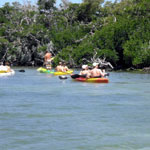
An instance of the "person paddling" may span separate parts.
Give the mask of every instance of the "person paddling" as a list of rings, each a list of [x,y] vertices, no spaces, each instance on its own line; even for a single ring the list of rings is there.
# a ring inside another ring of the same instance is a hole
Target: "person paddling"
[[[82,69],[79,74],[71,74],[71,78],[76,79],[77,78],[81,78],[79,77],[84,78],[90,78],[90,74],[91,76],[90,71],[90,69],[89,71],[88,65],[82,65]]]
[[[79,74],[81,76],[87,78],[89,78],[91,74],[89,69],[88,66],[89,65],[82,65],[82,69]]]
[[[5,67],[6,67],[8,72],[9,72],[13,71],[11,70],[9,62],[7,62],[5,63]]]
[[[69,71],[69,69],[66,64],[67,63],[63,63],[63,72],[65,72]]]
[[[56,68],[55,70],[58,72],[63,72],[63,67],[62,62],[59,62],[59,64]]]
[[[94,67],[91,71],[91,77],[93,78],[104,77],[105,75],[106,74],[102,72],[101,69],[100,70],[98,65],[100,64],[96,63],[93,63],[93,67]]]
[[[0,62],[0,72],[7,72],[7,67],[3,65],[3,62]]]

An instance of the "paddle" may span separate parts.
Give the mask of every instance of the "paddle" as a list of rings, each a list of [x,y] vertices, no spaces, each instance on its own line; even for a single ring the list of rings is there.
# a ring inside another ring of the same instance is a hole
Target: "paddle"
[[[70,76],[72,77],[71,78],[75,79],[80,77],[80,75],[78,74],[74,74]]]
[[[79,77],[83,78],[86,78],[86,75],[72,74],[71,77],[72,79],[81,78]],[[59,79],[68,79],[68,77],[63,75],[59,76]],[[104,76],[104,77],[109,76],[109,73],[106,73]],[[93,77],[96,78],[101,78],[103,76],[96,76],[98,77]]]
[[[26,72],[24,71],[26,70],[23,69],[19,70],[19,72]]]
[[[73,74],[72,76],[71,74],[71,78],[73,78],[73,79],[81,77],[81,76],[77,74]],[[70,78],[64,75],[62,75],[58,77],[60,78],[58,79],[67,79]]]
[[[16,71],[24,73],[26,71],[23,69],[19,69],[21,70],[14,70]]]
[[[110,75],[111,74],[107,73],[103,76],[105,77]]]
[[[59,79],[68,79],[68,77],[63,75],[59,76]]]

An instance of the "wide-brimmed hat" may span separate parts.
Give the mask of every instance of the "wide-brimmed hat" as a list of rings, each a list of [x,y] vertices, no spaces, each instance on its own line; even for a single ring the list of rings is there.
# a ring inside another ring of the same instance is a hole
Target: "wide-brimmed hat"
[[[97,62],[93,63],[93,65],[94,67],[98,65],[100,63],[95,63]]]
[[[86,69],[88,66],[89,65],[82,65],[82,69]]]

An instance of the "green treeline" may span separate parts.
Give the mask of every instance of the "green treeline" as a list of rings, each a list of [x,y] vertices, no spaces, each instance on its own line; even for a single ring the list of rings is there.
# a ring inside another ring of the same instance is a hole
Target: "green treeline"
[[[33,6],[29,4],[23,5],[16,2],[11,5],[7,3],[2,7],[0,9],[0,61],[9,61],[14,64],[19,65],[43,65],[43,56],[46,50],[50,50],[55,57],[54,64],[56,64],[61,60],[68,62],[72,66],[77,67],[84,63],[90,63],[96,56],[109,62],[114,66],[120,68],[130,68],[128,67],[141,68],[150,66],[150,0],[122,0],[119,2],[108,2],[104,3],[104,0],[85,0],[80,4],[71,3],[66,0],[63,0],[60,8],[55,7],[56,0],[38,0],[37,6]]]

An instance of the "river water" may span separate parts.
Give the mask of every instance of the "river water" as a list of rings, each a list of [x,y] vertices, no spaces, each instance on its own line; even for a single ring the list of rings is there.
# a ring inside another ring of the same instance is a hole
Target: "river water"
[[[73,81],[69,78],[66,80],[61,80],[56,76],[48,75],[36,72],[36,69],[30,68],[25,68],[25,73],[18,72],[17,67],[15,76],[7,77],[0,77],[0,150],[150,150],[150,74],[144,74],[121,72],[110,72],[109,78],[110,82],[108,84],[88,83],[77,82]]]

